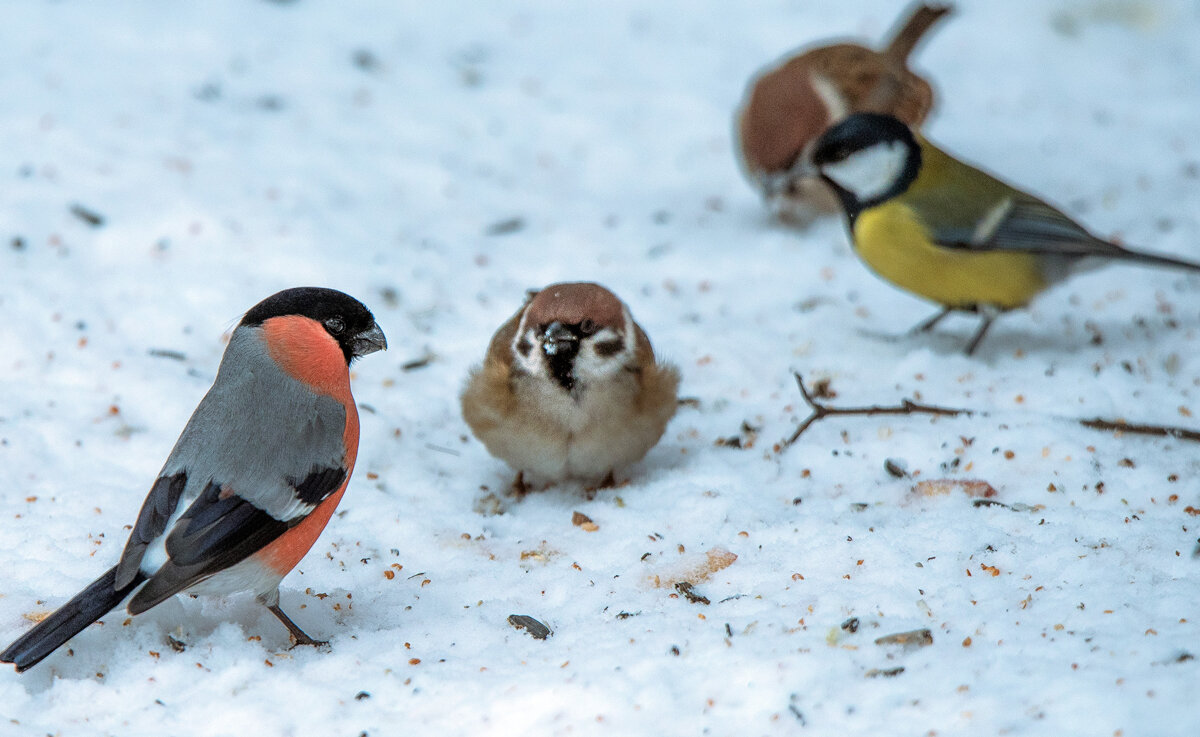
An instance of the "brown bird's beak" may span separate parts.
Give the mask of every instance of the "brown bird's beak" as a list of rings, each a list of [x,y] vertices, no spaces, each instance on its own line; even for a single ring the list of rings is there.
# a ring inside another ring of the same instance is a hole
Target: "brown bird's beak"
[[[382,350],[387,350],[387,342],[384,334],[377,324],[372,323],[371,327],[361,332],[354,337],[351,344],[351,351],[353,356],[360,357]]]
[[[785,170],[766,173],[760,175],[760,182],[765,198],[770,199],[796,192],[796,183],[805,179],[816,178],[820,177],[820,171],[810,160],[807,155],[800,155],[792,166]]]
[[[542,351],[549,356],[554,356],[562,352],[573,353],[580,338],[566,326],[559,322],[555,322],[547,327],[542,337]]]

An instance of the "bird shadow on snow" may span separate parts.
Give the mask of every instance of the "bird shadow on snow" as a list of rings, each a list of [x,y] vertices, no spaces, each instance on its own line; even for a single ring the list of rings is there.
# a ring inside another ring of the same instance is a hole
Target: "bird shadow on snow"
[[[1161,325],[1143,326],[1127,318],[1108,320],[1088,319],[1095,331],[1084,328],[1081,320],[1077,327],[1065,327],[1060,324],[1049,325],[1042,321],[1032,321],[1026,316],[1009,315],[998,318],[974,353],[974,358],[985,361],[993,358],[1010,356],[1019,351],[1025,354],[1051,354],[1074,355],[1088,351],[1105,351],[1117,353],[1146,351],[1160,345],[1164,333],[1174,330],[1186,330],[1200,327],[1195,320],[1181,320],[1175,329]],[[947,317],[945,323],[928,332],[914,332],[910,329],[895,333],[863,328],[856,329],[856,334],[874,341],[896,345],[905,350],[925,348],[943,356],[962,355],[979,326],[979,317],[966,314]],[[1096,334],[1104,337],[1101,344],[1095,342]]]
[[[263,651],[270,655],[293,648],[288,631],[249,593],[218,597],[173,597],[143,614],[131,618],[121,606],[77,635],[67,644],[25,673],[13,675],[21,680],[21,686],[31,695],[49,690],[56,680],[96,680],[102,683],[118,662],[136,658],[168,659],[181,656],[201,663],[217,650],[235,658],[256,657]],[[336,643],[337,636],[344,628],[343,618],[354,614],[343,612],[341,618],[323,607],[310,606],[301,609],[303,592],[289,591],[285,586],[281,591],[281,606],[298,625],[315,638]],[[230,652],[216,631],[230,628],[238,630],[245,645],[241,652]],[[297,648],[292,652],[302,652],[311,648]]]

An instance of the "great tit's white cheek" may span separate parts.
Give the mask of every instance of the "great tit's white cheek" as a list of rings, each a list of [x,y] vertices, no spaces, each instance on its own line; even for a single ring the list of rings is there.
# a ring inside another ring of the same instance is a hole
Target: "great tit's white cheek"
[[[820,170],[838,185],[852,194],[861,201],[869,201],[882,195],[890,190],[903,173],[909,152],[906,146],[901,141],[891,141],[876,144],[853,153],[843,160],[823,165]]]

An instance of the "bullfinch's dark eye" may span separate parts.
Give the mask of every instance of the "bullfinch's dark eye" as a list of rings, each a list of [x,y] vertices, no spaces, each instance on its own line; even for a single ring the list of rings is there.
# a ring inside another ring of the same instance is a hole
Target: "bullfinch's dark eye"
[[[595,322],[590,319],[584,318],[579,325],[580,331],[585,335],[592,335],[596,333],[598,329],[598,327]]]
[[[345,324],[343,319],[339,317],[333,317],[325,320],[324,325],[329,332],[334,335],[340,335],[345,329]]]

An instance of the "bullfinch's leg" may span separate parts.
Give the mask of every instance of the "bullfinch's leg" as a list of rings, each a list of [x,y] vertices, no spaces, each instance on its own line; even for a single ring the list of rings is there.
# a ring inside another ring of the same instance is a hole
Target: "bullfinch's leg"
[[[258,598],[262,604],[288,629],[293,641],[293,647],[303,645],[317,647],[328,645],[328,641],[315,640],[309,636],[285,614],[278,604],[279,598],[279,593],[277,588],[271,594]]]

